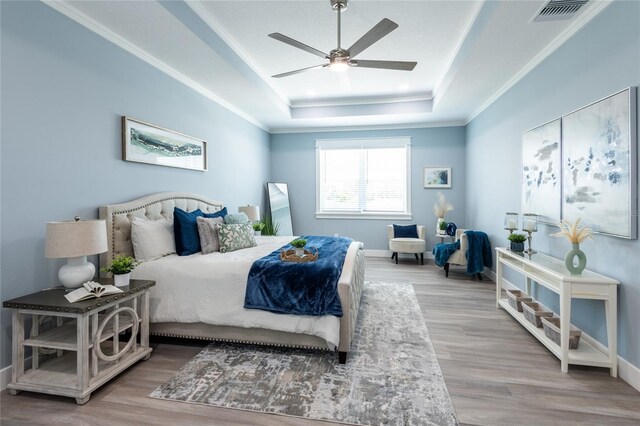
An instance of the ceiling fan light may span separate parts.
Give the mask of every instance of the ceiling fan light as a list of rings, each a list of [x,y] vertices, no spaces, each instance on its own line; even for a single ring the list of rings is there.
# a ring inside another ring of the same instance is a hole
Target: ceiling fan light
[[[329,65],[329,68],[333,71],[339,72],[344,71],[349,67],[347,63],[343,62],[334,62]]]

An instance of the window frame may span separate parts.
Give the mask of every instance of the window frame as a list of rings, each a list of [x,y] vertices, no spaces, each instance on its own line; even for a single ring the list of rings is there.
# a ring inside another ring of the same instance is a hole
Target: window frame
[[[398,220],[408,220],[412,219],[411,206],[411,137],[407,136],[400,136],[396,137],[360,138],[328,139],[316,139],[316,211],[315,215],[317,219],[375,219]],[[324,211],[320,210],[321,203],[320,196],[320,153],[322,150],[339,149],[360,149],[383,148],[398,148],[404,146],[406,157],[406,210],[404,213],[388,212],[359,212],[353,211],[347,212],[326,210]]]

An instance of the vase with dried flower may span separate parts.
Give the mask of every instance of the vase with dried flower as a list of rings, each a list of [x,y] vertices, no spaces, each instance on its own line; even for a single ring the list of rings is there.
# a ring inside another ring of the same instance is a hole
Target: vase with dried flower
[[[580,228],[579,226],[581,219],[579,218],[573,223],[566,220],[560,220],[559,227],[561,228],[560,232],[550,235],[556,237],[566,237],[572,245],[572,249],[565,255],[565,265],[568,271],[573,275],[581,275],[582,271],[585,269],[587,260],[584,252],[580,250],[579,244],[587,239],[592,239],[593,231],[587,227]]]
[[[446,227],[447,225],[444,219],[446,213],[453,210],[453,205],[448,202],[445,197],[440,191],[437,195],[438,198],[436,202],[433,207],[433,211],[436,217],[438,218],[436,226],[436,233],[442,235],[446,233]]]

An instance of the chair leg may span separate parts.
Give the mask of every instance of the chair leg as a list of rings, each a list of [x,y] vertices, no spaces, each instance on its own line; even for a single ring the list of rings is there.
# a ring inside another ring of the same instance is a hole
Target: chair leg
[[[398,264],[398,252],[395,252],[395,263]]]
[[[418,262],[420,260],[418,255],[419,254],[415,253],[415,257]]]
[[[478,280],[482,281],[483,279],[481,273],[477,273],[476,275],[478,279]]]
[[[424,265],[424,253],[420,253],[420,257],[421,265]]]
[[[448,277],[449,271],[449,265],[450,267],[449,263],[444,264],[445,276]]]
[[[397,252],[392,252],[391,259],[393,260],[397,254]]]

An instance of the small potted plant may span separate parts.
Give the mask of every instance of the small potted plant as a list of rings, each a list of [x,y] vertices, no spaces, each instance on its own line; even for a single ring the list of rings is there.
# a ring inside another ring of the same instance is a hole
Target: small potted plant
[[[304,248],[307,244],[307,240],[300,238],[294,240],[290,243],[294,248],[295,254],[299,256],[304,256]]]
[[[510,241],[510,250],[516,253],[520,253],[524,252],[524,243],[527,238],[525,234],[517,233],[513,233],[508,236],[508,240]]]
[[[128,286],[130,281],[130,273],[139,263],[134,257],[121,255],[116,257],[113,261],[110,266],[101,268],[101,272],[114,273],[114,283],[116,287]]]
[[[446,234],[446,229],[448,224],[445,220],[439,222],[439,226],[438,233],[439,234],[443,235]]]
[[[260,236],[265,225],[263,222],[259,221],[253,223],[252,226],[254,230],[254,234],[257,236]]]

